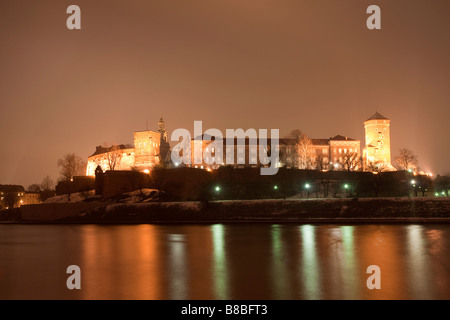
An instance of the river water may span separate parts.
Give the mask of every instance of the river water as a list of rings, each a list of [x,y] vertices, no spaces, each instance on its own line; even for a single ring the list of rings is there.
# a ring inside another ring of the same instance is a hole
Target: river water
[[[0,299],[177,299],[362,299],[450,299],[450,225],[417,225],[407,224],[377,225],[373,224],[349,225],[244,224],[182,225],[143,225],[0,225]],[[66,272],[69,265],[80,266],[81,290],[68,290],[66,283],[69,276]],[[368,289],[366,282],[371,275],[366,272],[370,265],[379,266],[381,289]]]

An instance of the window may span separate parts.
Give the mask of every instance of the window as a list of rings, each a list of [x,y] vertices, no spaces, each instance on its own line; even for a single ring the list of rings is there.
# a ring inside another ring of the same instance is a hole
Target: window
[[[339,153],[342,153],[342,149],[340,147],[339,149]]]
[[[345,147],[344,149],[344,153],[347,153],[347,149]]]

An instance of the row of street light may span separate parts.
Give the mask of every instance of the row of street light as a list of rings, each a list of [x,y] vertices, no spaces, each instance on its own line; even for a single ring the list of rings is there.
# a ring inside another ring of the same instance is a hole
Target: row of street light
[[[311,184],[307,183],[305,183],[304,188],[307,192],[308,191],[311,189]],[[221,191],[221,187],[218,185],[214,187],[215,192],[218,193]],[[350,184],[346,183],[343,186],[343,187],[345,190],[349,190],[350,188]],[[274,185],[273,188],[274,190],[278,190],[278,185]]]

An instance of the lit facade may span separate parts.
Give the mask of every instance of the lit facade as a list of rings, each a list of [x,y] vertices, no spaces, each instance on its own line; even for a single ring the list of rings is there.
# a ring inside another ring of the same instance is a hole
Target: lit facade
[[[139,131],[134,132],[134,146],[126,145],[118,145],[107,147],[97,146],[95,151],[88,159],[86,174],[88,176],[95,176],[95,171],[98,165],[103,171],[112,170],[131,170],[135,168],[141,171],[147,172],[156,166],[167,160],[170,153],[170,146],[167,140],[167,132],[166,132],[163,119],[161,118],[158,123],[158,131],[151,130]]]
[[[97,146],[95,151],[88,159],[86,176],[95,176],[95,171],[98,165],[104,171],[110,170],[110,162],[115,160],[114,170],[131,170],[131,168],[135,166],[135,148],[123,145],[118,145],[120,146],[115,146],[106,148],[101,146]]]
[[[365,136],[365,147],[363,150],[363,157],[364,165],[367,170],[371,167],[375,166],[387,171],[392,171],[396,170],[391,163],[390,127],[390,120],[377,112],[364,122]]]
[[[223,140],[223,162],[210,164],[209,163],[211,159],[205,158],[204,154],[210,154],[214,158],[216,150],[211,146],[213,141],[196,139],[191,139],[191,163],[190,167],[209,170],[216,169],[222,165],[231,165],[236,168],[243,167],[262,167],[259,157],[259,145],[253,147],[246,138],[243,144],[239,144],[237,138],[232,146],[226,146],[226,139]],[[350,154],[355,154],[359,159],[361,154],[360,141],[339,135],[328,139],[311,139],[310,154],[310,169],[316,168],[316,160],[320,159],[323,168],[328,169],[329,165],[334,165],[333,169],[342,169],[342,164],[345,160],[344,158]],[[275,146],[279,153],[279,160],[278,167],[286,166],[291,168],[296,166],[289,165],[297,155],[295,150],[296,146],[291,139],[279,139],[279,143]],[[351,170],[359,170],[361,166],[359,163]],[[270,151],[271,140],[267,139],[267,147]]]

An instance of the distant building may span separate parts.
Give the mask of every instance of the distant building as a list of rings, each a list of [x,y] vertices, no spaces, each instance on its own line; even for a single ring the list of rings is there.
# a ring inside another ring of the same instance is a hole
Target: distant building
[[[355,139],[340,135],[337,135],[328,139],[312,139],[313,147],[315,151],[315,156],[316,160],[321,158],[322,164],[324,168],[331,165],[335,169],[342,169],[344,163],[349,156],[353,155],[356,159],[360,157],[361,152],[360,145],[360,141]],[[351,170],[356,170],[360,169],[360,165],[358,168],[358,161],[354,161],[356,166]]]
[[[223,139],[223,162],[210,164],[211,159],[205,158],[205,152],[215,158],[215,151],[211,144],[213,142],[209,136],[204,139],[191,139],[191,164],[187,166],[201,169],[212,170],[224,165],[230,165],[236,168],[243,167],[259,167],[263,166],[260,161],[258,144],[252,145],[248,137],[241,141],[235,138],[233,146],[226,146],[226,139]],[[328,170],[330,165],[333,165],[333,169],[341,169],[346,156],[353,154],[359,158],[361,153],[360,148],[360,141],[343,136],[339,135],[328,139],[310,139],[310,145],[306,146],[308,154],[308,164],[300,168],[305,169],[316,169],[318,160],[322,168]],[[286,167],[299,168],[299,162],[294,160],[298,155],[298,146],[293,139],[285,138],[280,138],[276,147],[279,153],[279,158],[278,167]],[[267,139],[267,149],[270,153],[271,139]],[[362,166],[356,165],[352,170],[358,170]]]
[[[41,194],[38,192],[25,192],[25,194],[23,197],[22,201],[23,201],[22,205],[27,205],[38,204],[42,203],[41,198]]]
[[[371,167],[375,166],[387,171],[392,171],[396,170],[391,163],[390,127],[390,120],[377,112],[364,122],[365,134],[365,147],[363,150],[363,156],[364,166],[366,170],[370,170]]]
[[[253,145],[248,137],[242,140],[235,138],[232,146],[227,146],[226,140],[224,137],[222,147],[223,153],[221,162],[216,164],[217,160],[211,164],[212,159],[204,156],[205,154],[209,154],[216,159],[216,149],[210,144],[215,141],[211,141],[211,137],[206,136],[206,140],[200,139],[191,139],[191,163],[188,167],[210,170],[216,169],[221,166],[228,165],[236,168],[249,167],[254,167],[269,166],[261,164],[259,154],[258,141]],[[271,139],[267,139],[267,148],[264,152],[270,151],[271,145]],[[279,149],[279,144],[275,147]]]
[[[104,171],[111,170],[132,170],[133,168],[144,172],[150,171],[153,167],[167,163],[170,159],[170,146],[168,142],[168,137],[162,117],[158,123],[158,131],[147,130],[134,132],[134,146],[130,145],[115,145],[107,147],[97,146],[95,151],[88,159],[86,174],[88,176],[95,176],[95,170],[99,165]]]
[[[23,199],[25,195],[25,190],[23,186],[19,185],[0,185],[0,209],[8,209],[12,208],[19,207],[24,203]]]

